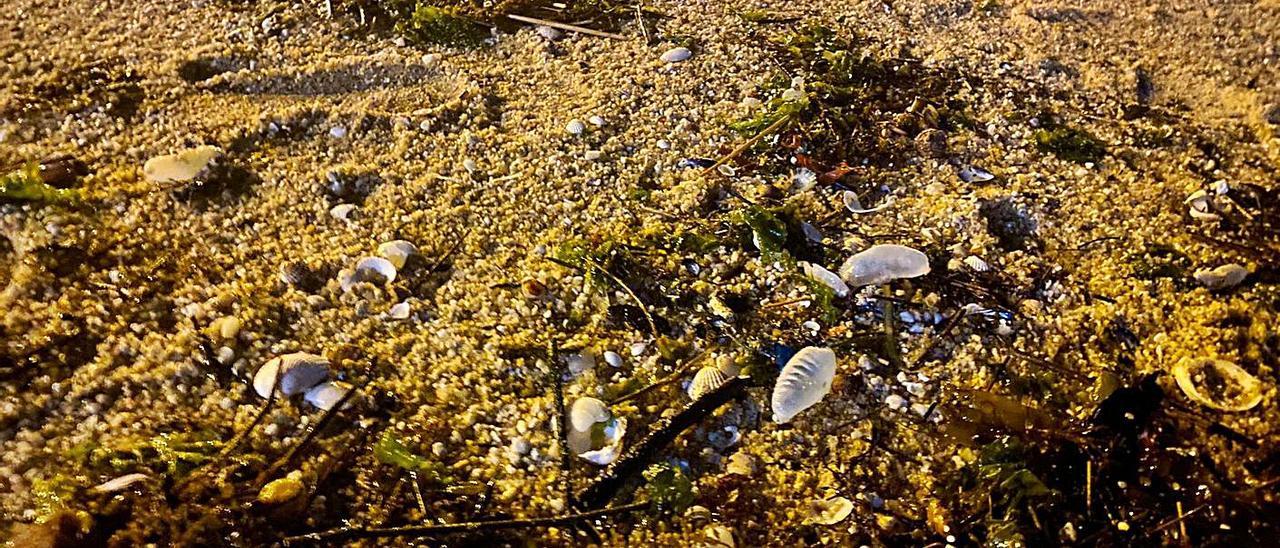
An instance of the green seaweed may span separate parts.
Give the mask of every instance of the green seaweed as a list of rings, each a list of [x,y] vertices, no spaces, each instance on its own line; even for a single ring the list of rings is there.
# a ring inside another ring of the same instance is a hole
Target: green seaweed
[[[476,47],[483,44],[489,34],[486,28],[474,21],[460,15],[454,9],[438,7],[418,1],[407,14],[396,22],[394,30],[416,45],[428,45],[426,44],[466,47]]]
[[[442,465],[412,451],[395,433],[388,431],[383,433],[375,444],[373,449],[375,457],[381,463],[398,467],[408,471],[425,475],[432,481],[443,484],[452,483],[451,479],[444,476]]]
[[[1078,163],[1098,163],[1106,153],[1105,145],[1098,139],[1088,132],[1082,129],[1063,126],[1040,127],[1035,133],[1033,137],[1038,149],[1043,152],[1051,153],[1062,159]]]
[[[645,488],[650,503],[655,511],[677,513],[682,513],[692,505],[696,500],[693,483],[689,477],[679,468],[669,463],[661,463],[649,467],[643,474],[647,483]]]
[[[813,304],[821,314],[822,321],[827,324],[835,324],[839,319],[841,311],[836,305],[837,298],[833,289],[827,285],[806,275],[801,275],[802,278],[813,298]]]
[[[788,234],[785,221],[781,219],[773,211],[754,205],[738,211],[734,213],[734,221],[745,225],[749,231],[752,244],[760,251],[762,256],[768,260],[778,260],[783,258],[786,254],[785,246]]]
[[[222,446],[222,442],[211,432],[201,432],[188,433],[164,433],[148,438],[136,438],[111,448],[98,448],[91,451],[93,462],[105,462],[118,471],[135,470],[139,468],[161,470],[172,478],[180,478],[213,459]]]
[[[41,177],[39,164],[31,161],[22,168],[0,176],[0,201],[67,202],[78,200],[80,196],[78,191],[73,189],[59,189],[46,184]]]

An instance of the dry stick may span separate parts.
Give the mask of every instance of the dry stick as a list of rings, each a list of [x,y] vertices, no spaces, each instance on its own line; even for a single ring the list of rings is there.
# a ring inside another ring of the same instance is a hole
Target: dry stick
[[[605,32],[579,26],[547,20],[512,14],[508,14],[507,17],[512,20],[529,24],[545,26],[568,31],[600,37],[622,40],[628,39],[623,35]]]
[[[765,136],[770,134],[778,130],[791,120],[791,116],[782,116],[781,118],[757,134],[729,153],[718,160],[711,166],[703,170],[703,176],[708,175],[715,171],[718,167],[735,158],[744,152]]]
[[[248,426],[236,434],[229,443],[225,445],[212,462],[201,470],[217,470],[221,464],[247,437],[261,422],[273,407],[278,389],[280,378],[282,373],[281,369],[277,367],[272,386],[266,402]],[[195,478],[194,472],[174,488],[174,492],[178,492]]]
[[[427,270],[427,274],[431,274],[453,255],[469,235],[471,231],[469,227],[456,242],[442,255],[433,262]]]
[[[289,465],[316,437],[343,408],[348,401],[362,388],[364,384],[353,387],[345,393],[333,407],[329,408],[307,433],[302,440],[291,449],[285,456],[278,460],[260,474],[255,481],[255,485],[260,485],[269,477],[273,475],[282,468]]]
[[[642,439],[625,455],[608,466],[600,477],[579,494],[579,507],[586,509],[603,507],[622,487],[632,477],[639,472],[660,451],[667,446],[686,429],[697,423],[722,405],[744,393],[748,381],[747,377],[735,377],[692,403],[677,414],[660,422],[647,436]]]
[[[607,276],[627,293],[636,304],[644,315],[652,334],[655,338],[659,337],[659,333],[653,320],[647,308],[635,293],[619,278],[611,273],[601,265],[587,258],[583,258],[583,261],[591,267],[599,271]],[[545,258],[559,265],[582,272],[587,271],[585,269],[553,257],[547,257]]]
[[[409,526],[386,528],[356,528],[346,527],[291,537],[282,539],[283,543],[345,539],[363,539],[397,537],[409,537],[418,538],[452,533],[483,532],[512,529],[544,527],[564,525],[643,509],[649,506],[649,502],[638,502],[630,504],[610,507],[592,511],[540,518],[480,521],[446,524]]]
[[[573,507],[574,501],[572,487],[572,468],[567,439],[567,432],[565,427],[567,415],[564,397],[564,381],[562,371],[557,367],[553,373],[555,377],[556,403],[558,416],[555,425],[556,440],[560,448],[560,466],[563,478],[566,499],[569,507]],[[551,364],[558,363],[555,359],[555,343],[548,341],[548,358]]]
[[[610,405],[617,405],[638,398],[638,397],[658,388],[676,382],[682,378],[684,374],[696,364],[700,362],[704,356],[708,355],[710,349],[704,349],[670,375],[658,381],[652,383],[620,397],[610,402]]]

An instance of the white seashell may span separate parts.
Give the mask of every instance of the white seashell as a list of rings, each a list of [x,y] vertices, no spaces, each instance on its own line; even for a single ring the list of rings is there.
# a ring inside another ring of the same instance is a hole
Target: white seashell
[[[411,312],[411,308],[408,302],[400,302],[390,308],[388,312],[388,317],[392,319],[399,320],[409,319]]]
[[[336,277],[343,292],[350,291],[357,281],[356,278],[355,270],[348,268],[344,268],[338,272]]]
[[[606,404],[601,400],[590,397],[580,397],[571,405],[569,414],[571,431],[587,432],[597,423],[608,421],[612,416]]]
[[[858,287],[883,284],[896,279],[919,277],[930,272],[928,257],[924,253],[909,247],[893,244],[879,244],[852,256],[842,265],[839,272],[842,279],[852,286]]]
[[[626,419],[618,418],[609,423],[604,429],[605,443],[602,448],[579,453],[578,456],[595,464],[602,465],[608,465],[615,461],[621,454],[622,442],[626,429]]]
[[[101,493],[111,493],[120,491],[125,489],[132,485],[149,479],[148,475],[140,473],[134,473],[114,478],[96,486],[90,489],[92,492]]]
[[[711,392],[722,385],[729,380],[729,376],[718,367],[708,366],[699,369],[690,383],[687,389],[687,393],[692,400],[697,400],[707,393]]]
[[[603,354],[603,358],[608,365],[615,368],[620,368],[623,364],[623,360],[622,356],[615,352],[611,351],[605,351]]]
[[[1211,408],[1228,412],[1240,412],[1249,410],[1260,403],[1263,395],[1261,382],[1255,377],[1232,362],[1207,358],[1185,358],[1173,366],[1172,373],[1177,384],[1187,396],[1191,400]]]
[[[262,397],[269,397],[278,371],[279,387],[277,394],[288,397],[304,392],[325,380],[329,373],[329,361],[322,356],[299,352],[281,356],[271,359],[258,370],[253,379],[253,385],[257,393]]]
[[[320,409],[327,411],[334,407],[354,386],[350,384],[342,381],[328,381],[317,385],[307,391],[304,396],[304,400],[308,403]],[[349,406],[349,401],[344,407]]]
[[[566,124],[565,129],[567,132],[573,135],[581,135],[585,130],[585,125],[582,121],[577,119],[574,119]]]
[[[358,206],[351,204],[339,204],[332,207],[329,211],[331,217],[337,220],[346,222],[350,220],[350,215]]]
[[[975,272],[986,272],[990,270],[989,264],[984,260],[979,257],[972,255],[963,258],[963,263]]]
[[[713,548],[737,548],[732,529],[723,525],[716,524],[710,526],[705,529],[704,533],[708,540],[707,542],[698,544],[700,546],[705,546]]]
[[[389,260],[396,270],[402,269],[410,256],[417,254],[418,248],[413,244],[405,240],[393,240],[379,245],[377,249],[378,255]]]
[[[605,126],[606,122],[603,118],[597,115],[594,115],[588,118],[588,122],[595,126],[600,127]]]
[[[1190,195],[1184,202],[1189,206],[1188,214],[1194,219],[1210,221],[1220,219],[1219,215],[1213,211],[1212,197],[1203,190],[1198,190]]]
[[[806,168],[800,168],[793,172],[791,190],[794,193],[800,193],[811,189],[817,185],[818,178],[815,172]]]
[[[783,368],[778,377],[772,395],[771,402],[774,421],[780,424],[790,421],[794,416],[821,401],[830,390],[833,380],[836,367],[836,357],[834,352],[828,348],[816,347],[805,347],[795,354]]]
[[[143,169],[144,175],[148,181],[160,183],[189,181],[197,176],[216,158],[222,154],[222,150],[218,147],[207,145],[203,145],[194,148],[188,149],[172,154],[154,157],[148,160],[144,165]]]
[[[1222,265],[1213,269],[1202,269],[1194,273],[1195,279],[1208,288],[1216,290],[1232,287],[1239,284],[1247,277],[1249,273],[1248,269],[1238,264],[1233,263]]]
[[[974,166],[967,166],[967,167],[960,169],[959,176],[963,182],[987,182],[992,180],[996,177],[991,173],[981,168]]]
[[[643,355],[647,349],[647,343],[643,342],[637,342],[630,345],[629,349],[630,353],[633,357],[638,357]]]
[[[353,283],[366,282],[377,284],[389,283],[395,280],[396,276],[396,268],[392,262],[382,257],[367,257],[360,260],[356,265],[354,271]]]
[[[850,291],[850,287],[836,274],[819,265],[812,264],[801,260],[800,265],[807,276],[827,286],[832,289],[836,296],[841,297],[846,297]]]
[[[856,193],[847,189],[842,194],[842,199],[846,209],[855,214],[867,214],[877,212],[886,208],[893,203],[893,196],[888,197],[878,206],[871,208],[864,208],[861,203]]]
[[[836,498],[818,501],[814,501],[811,508],[812,514],[806,521],[810,523],[825,525],[832,525],[840,522],[847,518],[851,513],[854,507],[853,503],[848,498],[842,497],[834,497]]]
[[[664,52],[660,57],[663,62],[670,63],[676,63],[686,60],[692,56],[692,52],[688,48],[682,47],[675,47]]]

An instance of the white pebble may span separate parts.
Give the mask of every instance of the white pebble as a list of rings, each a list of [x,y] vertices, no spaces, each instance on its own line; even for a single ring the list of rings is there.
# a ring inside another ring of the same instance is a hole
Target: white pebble
[[[885,398],[884,402],[891,410],[898,410],[904,408],[907,403],[904,398],[896,394],[891,394]]]
[[[329,132],[330,136],[337,139],[341,139],[346,137],[348,133],[347,127],[339,125],[331,128]]]

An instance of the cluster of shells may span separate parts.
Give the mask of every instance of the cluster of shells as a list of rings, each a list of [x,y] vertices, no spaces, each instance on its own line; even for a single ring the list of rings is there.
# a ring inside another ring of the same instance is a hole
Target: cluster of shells
[[[323,356],[302,352],[297,352],[276,357],[266,362],[255,374],[252,383],[257,394],[264,398],[270,398],[273,394],[287,398],[302,394],[306,402],[320,409],[328,411],[340,402],[352,388],[351,384],[338,380],[327,380],[330,375],[330,362]]]

